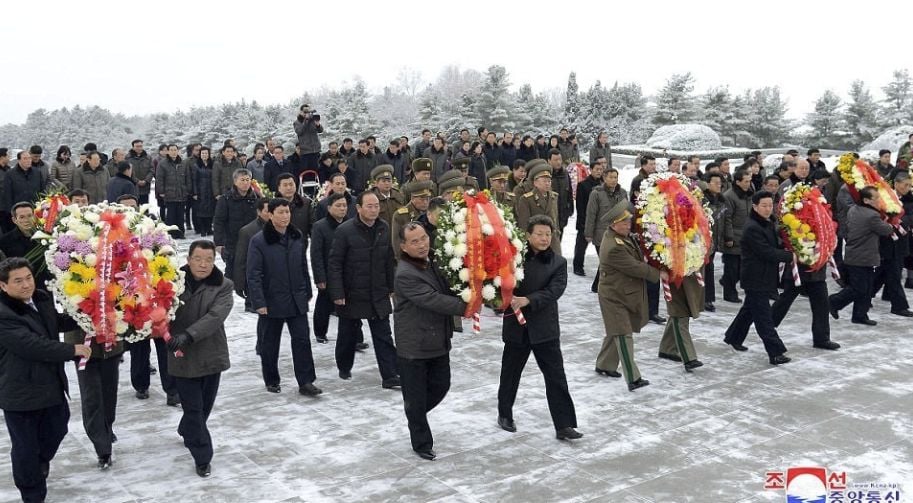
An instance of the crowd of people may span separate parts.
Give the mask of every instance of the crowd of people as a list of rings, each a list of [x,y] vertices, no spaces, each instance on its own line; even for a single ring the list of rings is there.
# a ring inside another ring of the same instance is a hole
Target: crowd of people
[[[877,191],[864,189],[855,204],[839,175],[827,171],[818,150],[788,151],[775,171],[765,174],[763,154],[755,151],[733,170],[730,159],[668,158],[665,167],[698,182],[713,213],[713,244],[702,282],[692,275],[672,288],[664,319],[659,312],[659,281],[668,275],[645,262],[631,222],[642,182],[658,169],[651,155],[638,156],[639,173],[629,187],[621,187],[605,132],[598,135],[588,155],[586,175],[577,181],[567,165],[582,162],[575,136],[565,129],[550,137],[463,129],[452,143],[426,129],[413,144],[406,137],[394,138],[381,151],[374,138],[333,141],[322,151],[320,115],[304,104],[293,126],[299,138],[291,155],[269,137],[254,146],[250,160],[228,139],[217,150],[203,145],[163,145],[151,156],[139,139],[107,156],[88,143],[74,163],[68,146],[61,146],[49,164],[40,145],[20,151],[11,164],[8,149],[0,149],[0,250],[4,255],[0,270],[0,400],[11,439],[14,480],[25,501],[43,501],[50,462],[68,428],[66,361],[91,356],[87,369],[78,372],[84,429],[94,445],[101,470],[112,465],[119,364],[129,351],[131,381],[137,400],[149,399],[150,375],[157,372],[169,405],[184,408],[179,430],[201,476],[210,475],[213,448],[206,423],[215,402],[221,375],[230,365],[224,325],[237,294],[258,318],[255,348],[266,393],[282,393],[278,359],[283,328],[290,333],[294,376],[300,395],[321,396],[310,341],[312,326],[316,343],[328,344],[331,315],[338,317],[334,355],[339,379],[351,379],[356,352],[373,347],[383,389],[401,389],[413,450],[424,459],[436,458],[427,413],[443,400],[449,388],[451,338],[466,308],[437,271],[432,246],[441,210],[462,191],[488,189],[496,202],[511,208],[528,241],[524,275],[510,306],[526,315],[526,325],[506,316],[503,325],[504,346],[496,423],[506,431],[518,431],[512,412],[522,372],[531,352],[545,378],[547,401],[558,440],[579,439],[576,417],[561,355],[558,301],[568,285],[568,266],[560,242],[576,210],[576,236],[571,271],[583,277],[587,248],[594,244],[599,266],[592,284],[606,330],[594,367],[599,376],[623,378],[630,392],[649,384],[635,365],[634,335],[650,322],[666,325],[658,357],[681,363],[689,373],[702,366],[691,339],[689,320],[716,309],[714,256],[722,254],[722,300],[742,305],[723,341],[740,352],[753,323],[774,366],[791,361],[776,329],[800,294],[811,303],[813,346],[830,351],[841,347],[830,338],[829,318],[853,302],[852,323],[875,325],[867,314],[878,288],[896,316],[911,317],[901,279],[907,267],[906,288],[913,287],[908,233],[901,236],[877,214]],[[139,207],[156,198],[159,215],[178,239],[196,233],[185,258],[186,287],[167,342],[160,339],[107,348],[83,345],[84,335],[65,315],[57,313],[46,289],[47,271],[26,260],[35,226],[34,201],[53,188],[68,192],[73,204],[115,203]],[[778,199],[792,184],[813,184],[825,192],[839,226],[838,262],[843,290],[828,296],[825,272],[800,269],[801,286],[779,268],[793,260],[780,241],[774,211]],[[891,182],[906,210],[903,227],[913,227],[909,140],[892,166],[892,152],[883,151],[876,167]],[[152,344],[157,354],[158,370],[149,366]],[[362,335],[365,323],[371,332],[370,346]]]

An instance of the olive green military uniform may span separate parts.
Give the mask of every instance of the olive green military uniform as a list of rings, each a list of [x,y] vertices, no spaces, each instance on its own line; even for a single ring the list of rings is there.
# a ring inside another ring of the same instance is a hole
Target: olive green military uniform
[[[534,188],[518,198],[515,205],[516,209],[516,217],[519,228],[525,231],[531,217],[535,215],[545,215],[551,218],[557,227],[558,217],[558,194],[551,191],[544,195]],[[551,169],[546,163],[535,167],[529,174],[528,179],[532,180],[544,176],[551,178]],[[561,255],[561,232],[557,229],[552,235],[551,249],[556,255]]]
[[[426,158],[418,158],[413,160],[411,164],[412,172],[412,177],[411,181],[415,181],[415,173],[424,171],[425,172],[431,173],[433,165],[433,160]],[[430,184],[431,196],[432,197],[439,195],[438,185],[433,181],[429,179]],[[404,201],[407,201],[411,199],[411,195],[407,191],[409,184],[404,185],[402,190],[404,197]]]
[[[470,160],[469,158],[460,158],[452,161],[452,171],[460,172],[464,178],[464,190],[474,189],[477,192],[481,190],[478,178],[468,175]]]
[[[463,174],[458,170],[449,170],[439,177],[438,182],[439,196],[447,198],[446,195],[450,193],[458,192],[463,193],[466,189],[466,180]]]
[[[689,324],[691,318],[698,318],[704,304],[704,287],[699,284],[695,275],[691,275],[684,278],[680,287],[670,284],[671,294],[671,300],[667,302],[667,311],[669,318],[665,328],[659,349],[660,353],[680,357],[684,363],[698,359],[696,354],[690,332]]]
[[[399,244],[399,230],[404,226],[410,222],[416,221],[423,212],[415,208],[411,200],[408,204],[397,209],[393,214],[391,224],[391,235],[395,257],[398,260],[401,254],[401,250]],[[412,197],[431,197],[430,186],[432,182],[430,181],[414,181],[407,184],[404,189],[410,193]]]
[[[628,385],[642,378],[634,360],[633,333],[638,333],[648,323],[648,305],[645,280],[655,282],[659,280],[659,271],[645,263],[640,249],[631,236],[621,237],[610,227],[604,234],[599,251],[600,259],[598,289],[599,303],[606,334],[596,362],[597,371],[617,371],[620,363]],[[627,208],[628,202],[622,201],[605,216],[611,223],[630,217]]]
[[[517,198],[512,192],[507,191],[505,186],[505,191],[496,191],[493,187],[492,182],[500,180],[508,180],[510,176],[510,169],[505,166],[501,166],[500,165],[492,168],[487,171],[486,175],[492,188],[491,193],[494,200],[498,203],[513,209],[515,208],[515,202]]]
[[[380,203],[380,218],[384,220],[387,224],[392,226],[394,212],[405,205],[405,200],[401,191],[393,187],[388,195],[382,194],[379,188],[375,186],[369,190],[377,195]],[[393,166],[388,164],[376,166],[371,172],[371,177],[375,182],[381,179],[386,179],[393,180]]]

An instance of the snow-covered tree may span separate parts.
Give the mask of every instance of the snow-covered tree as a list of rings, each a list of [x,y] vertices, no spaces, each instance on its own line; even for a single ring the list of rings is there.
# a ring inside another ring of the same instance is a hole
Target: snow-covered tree
[[[746,101],[747,116],[750,120],[745,129],[755,147],[769,147],[783,144],[788,138],[792,125],[786,117],[788,108],[786,99],[781,98],[779,86],[764,87],[753,92],[750,101]]]
[[[730,92],[728,86],[718,86],[709,89],[700,97],[699,101],[701,112],[698,122],[709,127],[719,134],[724,144],[729,145],[735,144],[737,133],[744,125],[739,120],[739,113],[736,100]]]
[[[893,126],[909,124],[913,118],[913,83],[908,69],[893,71],[893,80],[888,84],[882,88],[885,95],[883,102],[883,124],[889,126]]]
[[[876,102],[862,80],[854,80],[851,85],[849,93],[849,100],[844,118],[850,136],[849,141],[852,148],[857,148],[864,144],[872,141],[881,130],[878,120],[878,107]]]
[[[513,129],[515,123],[511,120],[514,108],[513,98],[509,90],[509,80],[506,70],[503,66],[495,65],[489,68],[485,75],[480,92],[476,110],[484,125],[491,131],[505,131]]]
[[[825,147],[835,147],[839,148],[843,145],[845,138],[843,131],[845,125],[842,100],[836,93],[828,88],[816,101],[814,111],[808,115],[807,121],[811,128],[811,133],[808,139],[811,145]]]
[[[683,74],[673,74],[667,81],[656,97],[656,109],[653,121],[658,125],[665,125],[692,122],[697,116],[697,101],[693,94],[694,88],[694,79],[690,72]]]
[[[564,107],[564,113],[562,119],[563,126],[573,130],[577,124],[579,119],[580,107],[578,89],[575,71],[569,74],[565,96]]]

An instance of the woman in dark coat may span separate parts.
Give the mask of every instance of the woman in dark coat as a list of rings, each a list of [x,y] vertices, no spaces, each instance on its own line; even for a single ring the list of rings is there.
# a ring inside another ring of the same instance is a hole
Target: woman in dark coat
[[[200,151],[200,156],[197,160],[192,172],[193,182],[193,214],[197,220],[193,224],[203,238],[212,234],[212,224],[216,203],[216,198],[212,191],[212,173],[213,163],[210,148],[202,147]]]
[[[539,154],[532,138],[530,135],[525,135],[522,139],[520,146],[517,153],[517,158],[522,159],[527,162],[537,158]]]
[[[472,143],[471,149],[472,155],[468,172],[470,176],[473,176],[480,180],[485,179],[487,168],[487,160],[483,152],[483,147],[481,143],[476,141]]]
[[[526,258],[525,276],[515,290],[511,306],[522,311],[526,319],[526,325],[520,325],[515,316],[504,317],[502,336],[504,347],[498,397],[498,425],[508,432],[516,432],[512,411],[522,373],[530,353],[534,355],[545,380],[547,401],[558,440],[578,439],[583,435],[575,430],[577,426],[574,406],[569,392],[559,341],[560,333],[558,300],[563,294],[567,285],[567,260],[551,250],[552,233],[556,232],[554,221],[546,215],[537,215],[530,218],[527,228],[529,247]]]

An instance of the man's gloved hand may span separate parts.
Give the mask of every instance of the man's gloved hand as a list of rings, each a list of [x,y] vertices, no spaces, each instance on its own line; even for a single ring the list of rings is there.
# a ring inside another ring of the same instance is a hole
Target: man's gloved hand
[[[171,338],[167,343],[169,350],[173,351],[177,351],[186,347],[193,343],[193,338],[188,334],[184,333],[180,333],[171,337]]]

